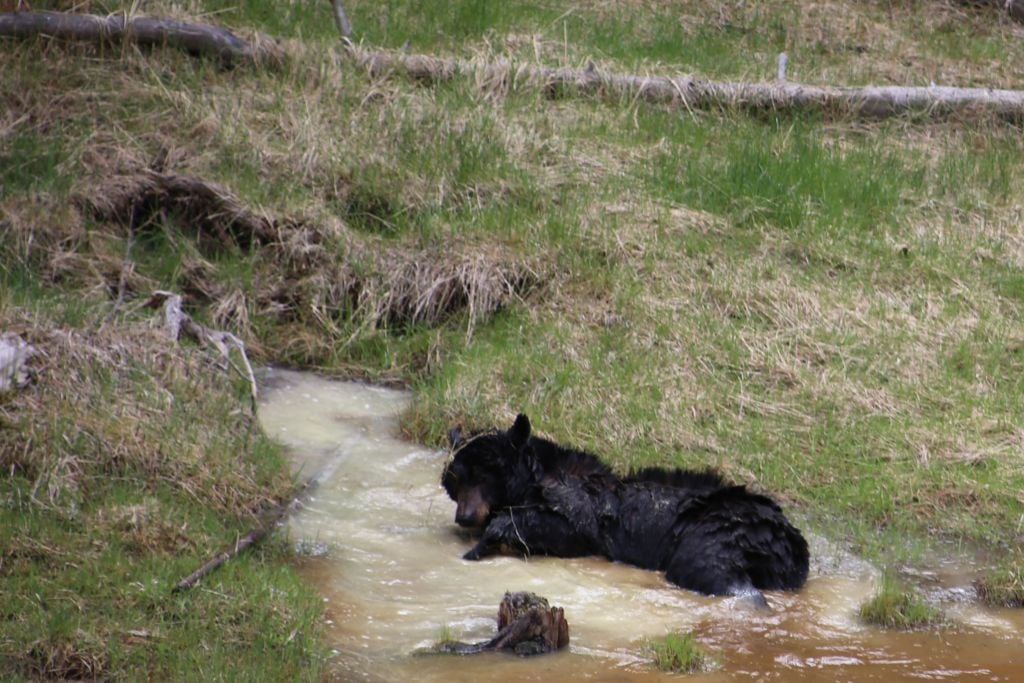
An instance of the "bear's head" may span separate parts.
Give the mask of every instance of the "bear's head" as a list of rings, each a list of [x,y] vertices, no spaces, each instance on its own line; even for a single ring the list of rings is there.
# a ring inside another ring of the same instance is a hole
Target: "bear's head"
[[[461,526],[478,530],[485,526],[493,513],[510,506],[523,503],[528,491],[541,475],[531,444],[531,425],[526,415],[519,414],[509,430],[493,430],[464,437],[459,427],[453,428],[448,434],[453,456],[443,471],[441,483],[451,499],[457,503],[455,521]]]

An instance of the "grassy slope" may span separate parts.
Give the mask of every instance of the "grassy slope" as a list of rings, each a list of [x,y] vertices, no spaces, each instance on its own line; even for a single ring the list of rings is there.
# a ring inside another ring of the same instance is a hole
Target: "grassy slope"
[[[52,307],[46,326],[95,330],[112,304],[126,253],[134,264],[128,301],[158,286],[187,291],[195,314],[242,333],[264,358],[414,384],[417,399],[406,424],[412,437],[435,443],[454,419],[476,426],[506,421],[524,409],[543,432],[598,452],[621,468],[650,464],[712,465],[784,497],[797,516],[879,559],[905,559],[933,537],[984,545],[998,556],[1021,535],[1024,464],[1021,457],[1024,273],[1020,185],[1024,164],[1019,129],[988,120],[863,123],[678,111],[625,101],[551,100],[529,91],[498,91],[466,81],[428,89],[399,79],[374,80],[333,54],[334,32],[325,3],[208,2],[147,5],[148,12],[167,11],[288,37],[295,60],[280,72],[224,71],[183,56],[4,43],[0,98],[15,105],[0,122],[0,223],[3,227],[4,321]],[[498,3],[466,0],[448,3],[345,3],[366,43],[421,51],[577,65],[592,59],[615,70],[690,71],[718,78],[757,79],[773,74],[776,53],[788,51],[791,78],[811,82],[1024,86],[1014,70],[1024,46],[1017,26],[936,3],[621,3]],[[348,260],[353,239],[388,249],[440,248],[441,259],[468,244],[497,245],[539,265],[545,285],[469,331],[465,314],[433,327],[392,319],[370,324],[349,307],[323,304],[325,282],[311,267],[288,301],[271,294],[277,255],[208,245],[172,214],[159,214],[134,234],[81,208],[116,175],[135,172],[162,156],[169,171],[218,181],[251,207],[341,230],[322,244],[329,258]],[[31,479],[3,479],[4,513],[38,526],[57,545],[87,544],[88,534],[66,536],[60,518],[22,502]],[[275,563],[256,558],[221,578],[240,594],[260,594],[245,581],[285,582]],[[94,513],[114,505],[185,505],[158,489],[137,500],[114,488],[105,491]],[[115,670],[165,671],[176,666],[170,646],[152,662],[106,654]],[[223,528],[193,508],[210,550],[244,527],[244,517]],[[74,586],[75,574],[46,556],[9,581],[35,581],[34,567]],[[48,627],[41,622],[3,645],[21,657]],[[215,667],[219,645],[181,648]],[[190,609],[163,601],[159,619],[173,622]],[[126,305],[114,320],[116,330],[145,316]],[[10,548],[28,547],[29,527],[3,537]],[[189,564],[157,563],[164,582]],[[89,652],[112,652],[110,634],[102,633]],[[93,587],[98,605],[116,590]],[[67,292],[76,292],[74,305],[54,306]],[[311,655],[297,649],[295,667]]]
[[[0,460],[5,474],[0,492],[0,576],[4,597],[0,613],[0,675],[65,680],[151,677],[156,679],[251,680],[316,679],[324,658],[316,640],[322,601],[289,570],[287,543],[278,539],[238,558],[191,591],[172,596],[174,585],[257,524],[256,513],[288,496],[292,488],[280,449],[255,431],[238,393],[196,350],[180,349],[147,325],[121,325],[103,330],[86,305],[37,293],[28,298],[0,296],[0,316],[4,329],[21,333],[46,354],[36,385],[0,398]]]

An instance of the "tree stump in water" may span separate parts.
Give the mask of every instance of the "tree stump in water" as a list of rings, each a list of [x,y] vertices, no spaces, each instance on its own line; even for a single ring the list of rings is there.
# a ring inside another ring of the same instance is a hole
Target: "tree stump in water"
[[[562,607],[551,608],[546,599],[531,592],[506,592],[499,607],[497,635],[490,640],[474,644],[460,643],[447,643],[440,646],[440,652],[458,654],[472,654],[488,651],[509,651],[521,656],[527,656],[548,653],[567,646],[569,642],[569,629]]]

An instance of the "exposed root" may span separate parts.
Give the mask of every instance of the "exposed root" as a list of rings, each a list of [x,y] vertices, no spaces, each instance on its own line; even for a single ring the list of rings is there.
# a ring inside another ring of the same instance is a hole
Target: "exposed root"
[[[992,8],[1004,12],[1011,18],[1019,22],[1024,22],[1024,3],[1020,0],[960,0],[961,4],[972,6],[982,6]]]

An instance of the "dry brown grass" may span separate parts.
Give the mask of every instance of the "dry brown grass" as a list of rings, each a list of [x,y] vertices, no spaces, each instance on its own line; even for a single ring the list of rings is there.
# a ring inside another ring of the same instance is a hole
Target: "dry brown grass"
[[[175,524],[156,498],[149,498],[137,505],[113,505],[99,510],[91,516],[90,523],[98,535],[118,538],[130,552],[142,557],[161,554],[198,552],[210,541],[197,531],[182,524]]]
[[[144,297],[159,285],[154,278],[143,274],[133,261],[132,240],[145,231],[168,231],[172,242],[185,252],[177,276],[179,289],[195,303],[210,306],[214,322],[252,337],[252,319],[256,316],[287,323],[304,321],[314,326],[305,339],[324,350],[382,328],[437,325],[456,315],[465,314],[467,336],[471,336],[476,325],[539,285],[544,271],[539,259],[520,256],[507,245],[453,236],[443,247],[388,241],[351,232],[338,220],[325,215],[321,225],[302,219],[275,219],[262,209],[250,210],[225,187],[199,179],[144,171],[91,181],[88,195],[80,194],[56,221],[48,198],[6,201],[0,223],[15,239],[17,256],[27,267],[40,263],[51,282],[82,286],[96,301]],[[256,273],[250,290],[225,287],[211,258],[227,250],[254,254]],[[76,204],[105,226],[102,230],[86,230]],[[356,322],[356,330],[342,331],[348,318]],[[327,333],[317,344],[312,336]]]
[[[30,663],[30,671],[43,680],[101,680],[108,674],[109,664],[108,659],[97,635],[79,630],[75,635],[74,642],[68,641],[55,642],[40,640],[29,650],[25,657]]]
[[[260,481],[254,464],[245,460],[243,446],[253,428],[223,373],[210,367],[212,361],[200,350],[175,346],[155,325],[110,326],[99,332],[61,328],[41,317],[7,309],[0,311],[0,327],[22,333],[41,353],[35,363],[37,383],[2,400],[0,418],[6,426],[0,445],[0,472],[32,481],[31,496],[38,504],[74,513],[89,497],[90,487],[105,485],[111,478],[129,478],[152,490],[171,485],[216,510],[240,516],[258,510],[286,496],[291,484],[283,475],[274,481]]]

